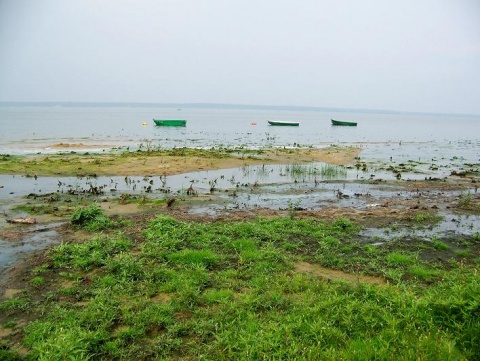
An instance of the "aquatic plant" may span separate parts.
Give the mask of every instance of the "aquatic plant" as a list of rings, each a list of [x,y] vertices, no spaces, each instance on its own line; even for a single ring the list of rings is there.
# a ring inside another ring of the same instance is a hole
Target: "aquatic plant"
[[[467,192],[462,192],[459,197],[458,205],[460,208],[464,208],[467,209],[471,207],[472,203],[473,197],[469,189]]]
[[[292,177],[297,177],[304,176],[310,178],[314,176],[318,176],[325,179],[347,178],[347,171],[344,167],[326,164],[319,167],[314,165],[294,164],[290,165],[286,165],[283,170],[283,173],[291,176]]]

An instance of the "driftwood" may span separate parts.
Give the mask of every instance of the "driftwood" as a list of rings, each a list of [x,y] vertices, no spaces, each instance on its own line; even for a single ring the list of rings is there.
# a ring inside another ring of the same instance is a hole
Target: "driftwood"
[[[13,223],[30,224],[34,224],[36,223],[36,219],[34,218],[18,218],[14,219],[7,219],[6,221],[9,223]]]
[[[56,195],[56,194],[52,192],[53,193],[39,194],[33,193],[29,193],[27,196],[27,198],[35,198],[33,199],[39,198],[43,198]]]

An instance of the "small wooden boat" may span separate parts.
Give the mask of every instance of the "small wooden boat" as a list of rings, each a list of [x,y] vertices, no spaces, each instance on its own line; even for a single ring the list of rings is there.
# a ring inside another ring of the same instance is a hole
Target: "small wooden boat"
[[[299,122],[291,121],[272,121],[268,120],[268,122],[270,125],[277,126],[299,126]]]
[[[153,119],[154,122],[156,126],[173,126],[182,127],[186,126],[186,120],[176,119]]]
[[[343,121],[331,119],[332,125],[345,126],[357,126],[357,122]]]

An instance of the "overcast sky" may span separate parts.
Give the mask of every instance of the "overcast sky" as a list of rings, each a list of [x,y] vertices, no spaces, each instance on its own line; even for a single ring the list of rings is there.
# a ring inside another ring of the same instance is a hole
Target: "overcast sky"
[[[81,101],[104,102],[222,103],[268,105],[287,105],[441,112],[480,113],[480,0],[125,0],[0,0],[0,101]]]

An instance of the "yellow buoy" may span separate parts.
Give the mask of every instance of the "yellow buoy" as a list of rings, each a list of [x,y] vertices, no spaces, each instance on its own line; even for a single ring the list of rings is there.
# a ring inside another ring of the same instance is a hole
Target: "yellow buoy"
[[[143,122],[142,125],[144,125],[144,126],[148,124],[145,122]]]

